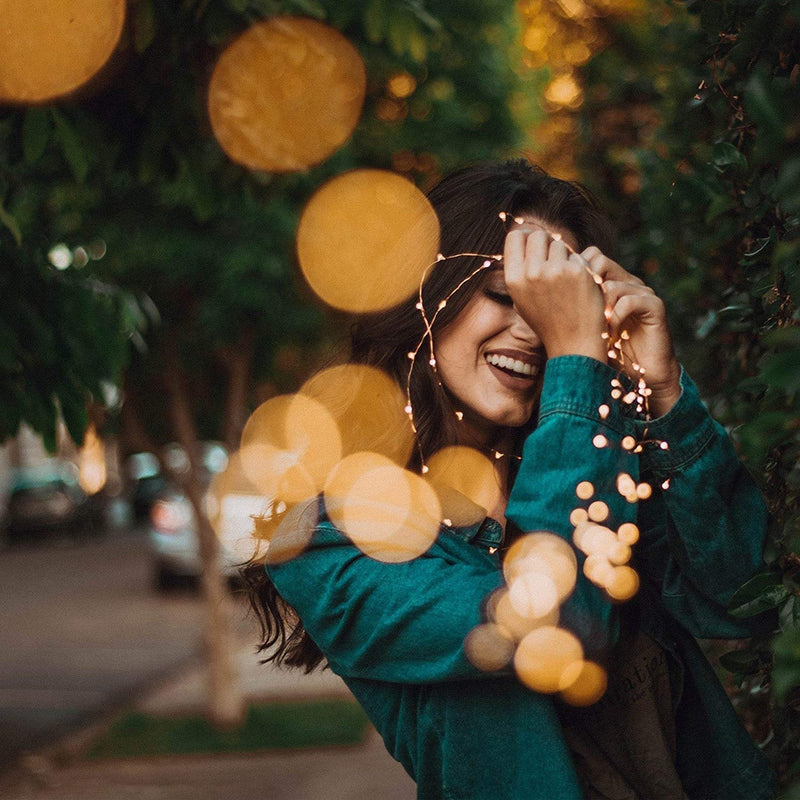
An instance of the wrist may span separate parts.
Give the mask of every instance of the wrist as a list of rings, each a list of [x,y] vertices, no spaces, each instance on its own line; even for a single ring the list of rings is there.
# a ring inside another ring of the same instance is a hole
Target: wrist
[[[605,344],[602,339],[598,336],[596,341],[560,342],[549,345],[545,344],[545,348],[548,358],[555,358],[561,356],[574,355],[590,357],[602,363],[607,363],[607,350]]]
[[[681,396],[682,390],[680,379],[681,372],[679,364],[675,361],[670,367],[668,379],[647,384],[652,391],[649,401],[649,409],[652,416],[660,417],[669,412]]]

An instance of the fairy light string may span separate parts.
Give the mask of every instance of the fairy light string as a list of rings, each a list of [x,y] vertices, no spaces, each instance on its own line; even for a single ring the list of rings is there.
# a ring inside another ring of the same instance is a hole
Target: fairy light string
[[[424,331],[414,350],[407,353],[410,361],[406,382],[406,411],[414,436],[418,433],[411,395],[411,380],[416,361],[427,342],[428,363],[438,384],[442,386],[436,359],[433,327],[450,300],[467,284],[480,274],[502,262],[502,254],[488,254],[472,252],[462,252],[446,256],[441,253],[422,273],[418,290],[416,308],[419,312],[424,326]],[[606,307],[605,314],[607,329],[601,335],[606,345],[609,362],[617,365],[617,377],[611,380],[611,397],[632,408],[639,417],[650,421],[649,397],[653,394],[645,379],[645,368],[638,363],[628,331],[623,328],[616,337],[610,325],[611,309]],[[424,285],[432,270],[441,262],[456,258],[483,258],[483,262],[460,281],[446,297],[440,301],[431,317],[426,310],[423,297]],[[552,241],[562,243],[571,255],[579,259],[600,289],[604,283],[603,277],[592,270],[587,260],[558,234],[537,223],[537,227],[545,231]],[[624,437],[621,444],[624,449],[639,454],[647,443],[663,449],[669,449],[665,440],[648,439],[646,426],[640,440],[630,436]],[[497,215],[504,224],[510,220],[520,225],[530,221],[503,211]],[[422,474],[429,472],[418,436],[417,443]],[[593,438],[594,447],[608,447],[608,440],[601,433]],[[509,456],[519,461],[520,457],[488,448],[495,460]],[[608,405],[603,403],[597,411],[604,420],[610,412]],[[454,409],[457,422],[463,421],[464,412]],[[668,489],[669,479],[662,483],[662,489]],[[628,386],[619,379],[624,375]]]

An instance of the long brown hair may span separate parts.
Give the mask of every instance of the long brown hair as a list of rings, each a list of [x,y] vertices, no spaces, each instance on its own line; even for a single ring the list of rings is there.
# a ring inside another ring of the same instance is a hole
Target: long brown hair
[[[440,252],[447,257],[461,253],[502,254],[507,228],[500,215],[531,214],[547,224],[570,230],[582,250],[592,244],[609,254],[613,243],[611,227],[592,196],[579,184],[554,178],[525,160],[467,166],[444,178],[427,196],[439,219],[441,231]],[[418,298],[414,296],[391,309],[359,317],[351,327],[351,361],[383,369],[405,388],[409,367],[408,352],[413,351],[425,332],[424,323],[416,306]],[[307,634],[295,612],[279,597],[261,561],[248,564],[242,573],[248,585],[251,605],[261,625],[262,641],[259,650],[267,653],[265,660],[312,670],[324,660],[324,656]],[[419,445],[408,466],[413,469],[419,467],[419,449],[428,457],[444,446],[456,443],[455,419],[446,390],[439,383],[425,358],[418,359],[411,374],[410,391]],[[481,285],[480,277],[470,281],[450,298],[456,286],[473,272],[484,259],[477,257],[456,257],[437,262],[423,288],[423,301],[429,317],[443,299],[448,301],[438,318],[433,332],[443,329],[457,316]],[[528,424],[519,430],[517,448],[535,424],[535,413]]]

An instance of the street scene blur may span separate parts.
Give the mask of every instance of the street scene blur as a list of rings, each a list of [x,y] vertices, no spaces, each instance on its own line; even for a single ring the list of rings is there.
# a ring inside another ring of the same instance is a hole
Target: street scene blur
[[[425,195],[443,176],[466,164],[525,157],[558,177],[578,181],[599,197],[617,232],[617,260],[665,298],[678,354],[767,498],[772,516],[765,571],[737,591],[729,613],[742,618],[777,609],[779,629],[744,644],[710,643],[708,653],[747,728],[778,771],[788,800],[800,794],[800,0],[737,3],[624,0],[484,0],[450,5],[436,0],[48,0],[34,5],[0,0],[0,685],[0,798],[62,800],[269,798],[273,800],[411,800],[417,790],[344,685],[328,668],[309,673],[264,663],[263,632],[249,606],[242,566],[290,559],[305,548],[313,523],[287,538],[274,522],[320,493],[349,498],[338,511],[363,553],[385,563],[416,557],[428,550],[444,512],[421,474],[397,485],[392,465],[413,461],[416,431],[410,397],[382,372],[343,361],[352,315],[383,312],[417,294],[440,256],[439,222]],[[399,546],[383,516],[359,531],[351,509],[393,504],[406,491],[428,515]],[[439,462],[430,462],[430,480],[456,489],[455,472],[474,490],[484,465]],[[407,357],[435,360],[432,339]]]

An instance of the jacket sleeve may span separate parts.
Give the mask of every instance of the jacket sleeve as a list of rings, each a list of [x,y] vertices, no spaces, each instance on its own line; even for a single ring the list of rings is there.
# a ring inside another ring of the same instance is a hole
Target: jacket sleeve
[[[636,507],[625,500],[616,487],[618,474],[625,473],[638,481],[639,461],[630,448],[623,447],[623,439],[632,433],[630,420],[623,415],[621,403],[611,397],[612,383],[618,373],[608,366],[588,357],[570,355],[548,360],[543,385],[538,426],[526,441],[521,464],[507,507],[507,515],[523,532],[550,531],[572,542],[573,526],[569,518],[572,510],[600,500],[608,506],[608,517],[601,523],[615,531],[622,523],[636,520]],[[575,590],[562,607],[560,623],[574,632],[582,642],[589,656],[601,653],[616,643],[619,627],[617,608],[604,593],[583,575],[582,568],[585,556],[577,551],[579,567]],[[592,484],[593,494],[588,500],[580,500],[576,494],[577,485],[586,481]]]
[[[344,677],[403,683],[426,683],[483,676],[465,657],[463,642],[468,632],[481,622],[482,607],[488,595],[504,583],[497,556],[448,532],[441,533],[431,548],[420,557],[401,563],[384,563],[365,556],[327,520],[316,528],[309,548],[292,560],[268,566],[269,575],[281,596],[295,609],[308,633],[325,655],[334,671]]]
[[[666,441],[669,449],[647,446],[641,457],[643,475],[654,487],[653,497],[641,505],[640,517],[642,538],[635,548],[641,570],[659,586],[663,603],[670,614],[695,636],[721,638],[748,636],[764,625],[766,619],[736,620],[725,612],[732,593],[763,566],[762,554],[768,518],[767,508],[761,492],[737,456],[725,430],[711,418],[689,376],[682,372],[682,396],[668,413],[647,425],[637,421],[638,434],[648,439]],[[661,484],[668,479],[669,487],[662,490]]]
[[[293,560],[267,567],[278,592],[296,610],[310,636],[327,657],[333,669],[342,676],[405,683],[422,683],[485,676],[467,661],[463,648],[464,638],[482,620],[482,605],[491,592],[504,584],[499,558],[445,530],[424,556],[399,564],[385,564],[366,557],[327,521],[317,528],[310,547]],[[540,425],[529,437],[506,515],[525,531],[548,530],[571,539],[570,510],[580,503],[575,494],[576,483],[587,479],[597,484],[597,498],[608,502],[618,522],[633,519],[634,509],[610,489],[620,469],[636,472],[638,459],[618,446],[623,433],[622,422],[609,397],[614,371],[589,358],[569,356],[548,361],[545,373]],[[616,634],[616,617],[612,605],[579,573],[577,589],[562,611],[562,619],[582,637],[589,652],[604,648]],[[606,435],[610,446],[597,448],[591,441],[598,434]],[[597,410],[605,402],[613,408],[604,421]]]

